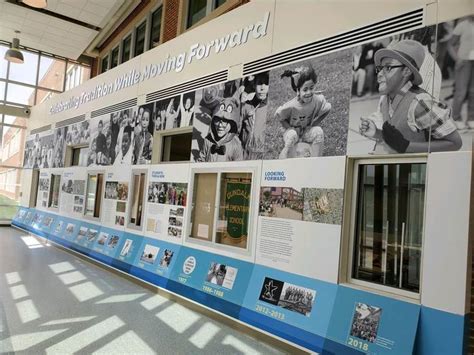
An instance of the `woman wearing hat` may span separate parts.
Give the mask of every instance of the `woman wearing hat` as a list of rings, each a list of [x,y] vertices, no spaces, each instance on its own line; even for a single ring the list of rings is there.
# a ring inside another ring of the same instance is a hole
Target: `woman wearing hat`
[[[435,100],[433,96],[419,87],[423,81],[419,69],[424,61],[425,53],[423,46],[418,41],[408,40],[402,40],[389,48],[381,49],[376,52],[375,59],[379,91],[382,95],[379,102],[378,111],[367,118],[361,118],[359,130],[362,135],[378,140],[377,148],[382,146],[385,153],[411,153],[444,151],[458,150],[462,145],[462,141],[452,119],[450,111],[445,105]],[[381,127],[375,123],[380,120],[384,122]]]

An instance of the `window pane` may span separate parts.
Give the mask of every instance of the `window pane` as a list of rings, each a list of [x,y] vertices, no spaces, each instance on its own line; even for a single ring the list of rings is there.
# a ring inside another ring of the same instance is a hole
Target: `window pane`
[[[63,88],[65,77],[66,62],[62,60],[57,59],[43,55],[42,54],[40,58],[40,62],[39,77],[38,86],[45,88],[54,90],[63,91]]]
[[[212,239],[214,227],[215,203],[217,183],[217,174],[213,173],[200,173],[194,175],[194,182],[193,197],[191,221],[192,225],[190,237],[200,239],[211,241]]]
[[[24,143],[26,131],[25,129],[15,127],[3,126],[3,131],[0,130],[2,140],[1,141],[0,163],[6,165],[10,166],[21,167],[23,162]]]
[[[188,16],[187,27],[190,27],[206,16],[206,14],[207,0],[189,0],[188,9]]]
[[[8,63],[2,59],[4,58],[6,52],[9,48],[5,46],[1,45],[0,46],[0,60],[2,61],[0,67],[0,78],[1,78],[5,79],[6,77],[7,67]]]
[[[251,189],[252,173],[221,173],[220,190],[219,217],[217,222],[216,241],[218,243],[235,246],[243,248],[247,248],[247,243]]]
[[[4,101],[5,99],[5,89],[6,83],[1,81],[0,82],[0,101]]]
[[[0,220],[11,220],[16,213],[20,200],[20,189],[21,177],[22,169],[15,169],[0,167]]]
[[[225,0],[215,0],[214,3],[214,7],[213,7],[214,9],[217,8],[222,5],[227,1]]]
[[[121,62],[123,63],[129,60],[130,59],[131,43],[131,35],[130,35],[124,39],[122,45],[122,55]]]
[[[107,71],[108,69],[108,65],[109,57],[107,56],[103,58],[101,64],[101,73],[103,73]]]
[[[184,133],[186,134],[181,134],[166,136],[164,136],[163,141],[163,148],[162,157],[161,161],[190,161],[190,155],[192,139],[192,133]]]
[[[118,65],[119,57],[119,47],[113,49],[111,55],[111,64],[110,68],[113,68],[117,66]]]
[[[73,63],[68,63],[67,69],[66,80],[66,90],[71,89],[81,84],[90,78],[90,68],[79,64]]]
[[[150,47],[152,48],[158,45],[160,41],[161,22],[162,16],[162,7],[161,7],[154,12],[153,12],[151,20],[151,28]]]
[[[359,166],[358,195],[355,237],[353,278],[415,292],[419,291],[421,260],[422,230],[423,222],[426,169],[426,164],[380,164]]]
[[[9,83],[7,86],[7,101],[24,105],[34,105],[34,93],[35,89],[27,86]]]
[[[135,45],[135,56],[137,56],[143,53],[144,52],[145,38],[146,22],[145,22],[138,26],[136,30]]]
[[[10,125],[14,125],[26,127],[26,119],[22,117],[18,117],[14,116],[5,115],[3,120],[4,124]]]
[[[9,76],[9,80],[22,82],[28,84],[35,85],[38,66],[38,54],[22,50],[22,53],[24,57],[24,63],[22,64],[10,63]]]
[[[94,214],[95,200],[96,196],[97,182],[97,175],[89,175],[88,178],[87,188],[87,192],[86,209],[85,214],[89,216],[93,216]]]

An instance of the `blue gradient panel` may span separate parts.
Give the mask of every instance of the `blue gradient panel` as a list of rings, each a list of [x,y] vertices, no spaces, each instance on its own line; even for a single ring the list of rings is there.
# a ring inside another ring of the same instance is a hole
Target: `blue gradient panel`
[[[368,353],[387,354],[412,354],[417,329],[420,310],[420,306],[418,305],[342,286],[339,286],[328,332],[327,338]]]
[[[137,254],[133,263],[136,268],[142,269],[165,278],[169,278],[170,272],[174,266],[178,257],[179,251],[181,247],[178,245],[151,238],[144,237],[140,250]],[[136,270],[137,274],[141,271]]]
[[[469,330],[469,317],[454,314],[423,306],[422,305],[419,323],[416,344],[416,353],[433,355],[442,354],[467,354],[468,352],[463,349],[464,337],[469,335],[464,333],[464,329]]]
[[[259,319],[277,320],[285,324],[291,325],[297,328],[305,330],[323,337],[326,335],[337,290],[337,285],[312,279],[302,276],[289,273],[260,265],[255,265],[253,274],[247,288],[247,292],[243,306],[249,310],[259,313],[264,317]],[[284,293],[278,294],[282,290],[281,283],[286,284],[286,287],[295,287],[314,292],[314,296],[311,309],[305,309],[305,314],[301,313],[303,309],[299,307],[300,301],[291,299],[285,301]],[[274,280],[270,285],[270,280]],[[279,299],[283,300],[281,302],[277,301]],[[267,299],[273,297],[273,300]]]
[[[58,238],[62,238],[65,232],[66,224],[65,220],[64,218],[60,216],[56,216],[56,218],[50,230],[50,235],[55,237]]]
[[[176,282],[200,291],[211,296],[225,300],[235,304],[241,305],[244,299],[247,288],[253,269],[253,264],[239,260],[186,247],[182,247],[176,265],[172,270],[170,279]],[[213,277],[211,268],[213,263],[226,266],[225,273],[223,267],[217,277]]]

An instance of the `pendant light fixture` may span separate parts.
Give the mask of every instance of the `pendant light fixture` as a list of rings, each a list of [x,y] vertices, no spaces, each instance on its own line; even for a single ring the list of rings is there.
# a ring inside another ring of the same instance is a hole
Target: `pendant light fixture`
[[[46,8],[47,6],[47,0],[23,0],[22,2],[26,5],[31,6],[29,7],[40,8]]]
[[[20,42],[19,38],[13,38],[11,48],[7,50],[5,54],[4,59],[13,63],[22,64],[24,63],[24,58],[22,53],[19,48],[19,44]],[[15,31],[16,35],[20,34],[20,31]]]

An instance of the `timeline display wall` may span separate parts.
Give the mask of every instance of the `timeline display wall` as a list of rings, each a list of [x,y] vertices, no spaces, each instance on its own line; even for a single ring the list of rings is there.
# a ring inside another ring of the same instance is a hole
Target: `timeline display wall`
[[[422,18],[407,31],[400,29],[333,48],[323,40],[305,43],[244,64],[239,76],[236,68],[218,83],[192,89],[171,87],[138,97],[135,103],[100,115],[87,113],[85,120],[60,130],[29,137],[24,168],[41,168],[36,208],[20,208],[13,224],[182,296],[316,352],[370,354],[430,353],[434,349],[447,353],[460,353],[465,312],[461,301],[450,309],[447,293],[392,296],[391,290],[352,283],[345,249],[349,243],[343,227],[349,222],[346,179],[351,169],[346,157],[372,158],[377,155],[397,154],[397,159],[413,159],[409,153],[435,153],[438,161],[426,156],[426,165],[434,171],[442,165],[457,164],[471,154],[471,131],[461,126],[470,120],[469,107],[460,105],[451,89],[460,87],[455,67],[434,48],[442,46],[443,29],[462,40],[467,19],[459,17],[430,27],[426,8],[406,9],[387,19],[391,23],[401,16]],[[65,146],[87,145],[87,167],[60,169],[59,207],[52,204],[53,176],[58,171],[49,164],[48,142],[56,140]],[[189,158],[179,163],[152,163],[159,154],[155,140],[182,129],[191,136]],[[255,38],[267,45],[265,36],[276,36],[285,25],[272,10],[254,24]],[[428,198],[440,190],[450,194],[470,179],[466,163],[466,175],[458,186],[446,186],[432,177],[426,191]],[[440,329],[427,327],[427,319],[454,323],[442,340],[435,336]],[[395,73],[407,79],[397,97],[390,89],[387,77]],[[364,249],[389,249],[388,241],[377,242],[376,231]],[[425,236],[425,258],[435,254],[429,241],[441,237],[434,231]],[[459,252],[467,248],[467,234],[460,233],[454,244]],[[463,216],[446,210],[449,223],[467,223]],[[436,223],[437,206],[427,206],[427,216]],[[461,282],[467,270],[448,266]],[[383,263],[387,260],[365,260],[366,269]],[[70,109],[56,103],[51,109],[61,114]],[[255,4],[235,10],[245,16]],[[228,39],[237,48],[238,31]],[[141,79],[139,90],[147,85],[149,78]],[[445,169],[446,179],[453,178],[451,169]],[[92,187],[90,175],[98,175]],[[117,91],[108,97],[126,95]],[[461,287],[454,292],[466,294]],[[188,57],[189,65],[197,58]]]

